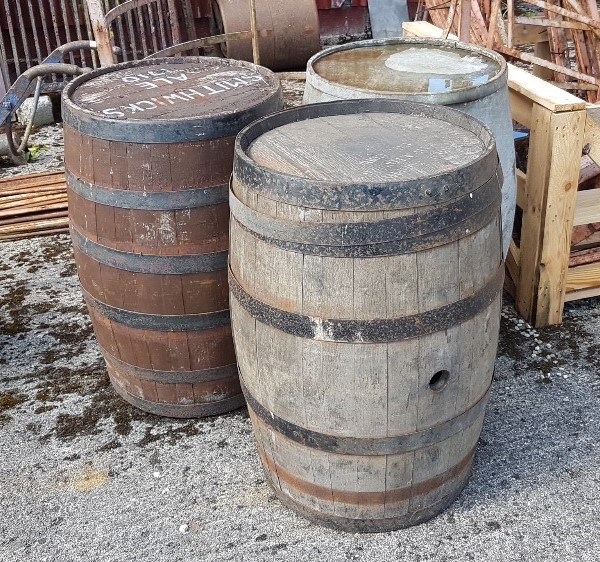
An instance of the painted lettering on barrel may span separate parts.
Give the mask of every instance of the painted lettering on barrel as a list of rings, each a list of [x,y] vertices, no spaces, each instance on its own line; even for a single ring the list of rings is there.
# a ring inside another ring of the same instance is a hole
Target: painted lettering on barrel
[[[161,86],[187,82],[191,87],[176,90],[170,93],[102,110],[104,116],[120,118],[156,109],[160,106],[170,106],[216,95],[232,90],[243,89],[259,83],[268,84],[267,80],[260,74],[231,72],[213,74],[201,77],[194,76],[193,71],[173,73],[167,69],[157,69],[120,78],[125,83],[136,86],[143,90],[153,90]]]

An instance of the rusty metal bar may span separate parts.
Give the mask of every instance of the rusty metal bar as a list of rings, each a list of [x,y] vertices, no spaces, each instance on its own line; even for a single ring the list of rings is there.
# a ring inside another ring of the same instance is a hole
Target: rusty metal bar
[[[68,43],[72,42],[70,29],[67,9],[66,8],[66,0],[60,0],[60,5],[61,11],[63,18],[63,25],[65,32],[66,42]],[[69,55],[71,64],[75,64],[75,60],[72,52]]]
[[[16,43],[14,31],[14,26],[12,20],[11,8],[9,0],[5,0],[4,3],[7,17],[7,21],[9,29],[13,32],[9,33],[10,37],[13,55],[13,62],[18,76],[21,72],[20,59]]]
[[[82,37],[81,28],[79,24],[79,8],[77,4],[77,0],[71,0],[71,7],[73,11],[73,15],[74,19],[76,36],[79,41],[85,39]],[[83,49],[80,53],[80,66],[86,66],[85,61],[85,55]]]
[[[184,41],[181,34],[180,24],[176,8],[173,4],[173,0],[167,0],[168,12],[171,30],[172,44],[180,43]]]
[[[8,65],[9,53],[10,45],[5,42],[5,39],[8,34],[0,33],[0,66],[2,78],[0,86],[0,93],[3,86],[5,91],[10,85],[10,75]]]
[[[123,18],[120,17],[116,19],[116,23],[117,31],[113,34],[115,46],[118,42],[118,44],[121,49],[121,56],[123,62],[127,62],[130,60],[129,53],[129,49],[127,45],[127,34],[123,22]],[[130,36],[131,38],[131,31]]]
[[[43,0],[38,0],[38,8],[42,25],[44,37],[46,48],[46,52],[50,53],[52,51],[52,47],[50,43],[50,39],[49,30],[46,19],[46,13]],[[42,60],[40,57],[40,61]]]
[[[26,35],[26,29],[21,8],[21,2],[16,2],[17,17],[19,22],[20,28],[22,30],[23,44],[23,48],[25,59],[27,69],[32,66],[33,62],[31,58],[29,46],[28,41]]]
[[[35,15],[32,4],[32,0],[27,0],[28,12],[29,17],[33,31],[34,45],[36,53],[36,59],[38,63],[43,60],[43,56],[42,51],[40,47],[40,39],[38,35],[37,29],[37,25]],[[43,16],[41,13],[39,18],[43,20]]]
[[[167,29],[165,25],[165,20],[163,14],[163,10],[162,1],[158,0],[156,5],[158,16],[158,21],[160,33],[160,48],[165,48],[167,45]],[[160,49],[155,47],[155,52]]]
[[[149,52],[146,39],[146,31],[144,19],[144,14],[141,8],[137,7],[136,11],[138,19],[138,24],[140,31],[140,38],[142,46],[143,54],[144,59],[147,55],[148,57]]]
[[[147,9],[148,18],[149,22],[150,32],[153,48],[153,52],[156,52],[159,48],[159,44],[157,40],[157,26],[158,14],[160,11],[159,7],[156,2],[153,4],[148,4]],[[152,6],[156,9],[156,15],[153,13]]]

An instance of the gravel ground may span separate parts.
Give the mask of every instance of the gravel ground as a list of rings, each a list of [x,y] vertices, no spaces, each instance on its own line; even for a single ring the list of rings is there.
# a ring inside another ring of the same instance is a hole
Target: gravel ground
[[[600,330],[600,300],[591,300],[568,306],[563,326],[535,331],[517,317],[509,302],[504,307],[495,381],[471,481],[454,506],[430,522],[410,529],[375,535],[344,534],[314,526],[280,505],[263,479],[245,409],[214,419],[175,421],[144,414],[120,400],[111,389],[78,288],[68,236],[62,235],[2,244],[0,255],[0,426],[0,558],[3,562],[42,561],[179,561],[264,560],[301,561],[385,560],[403,557],[408,560],[590,561],[598,560],[597,514],[600,507],[600,382],[596,352]]]
[[[111,389],[80,293],[68,237],[63,235],[0,244],[0,562],[100,562],[255,561],[374,561],[396,559],[415,561],[456,561],[597,562],[600,549],[597,524],[600,501],[600,361],[596,353],[600,337],[600,299],[592,299],[568,304],[562,326],[536,331],[518,318],[509,300],[504,305],[495,378],[471,481],[454,505],[429,523],[401,531],[370,535],[343,534],[313,525],[279,504],[263,478],[246,410],[204,420],[178,421],[147,415],[124,403]],[[30,173],[62,165],[59,126],[41,132],[56,151],[41,154],[40,168],[22,167],[17,173]],[[293,84],[287,87],[301,97],[301,87]],[[1,166],[0,176],[16,170]]]

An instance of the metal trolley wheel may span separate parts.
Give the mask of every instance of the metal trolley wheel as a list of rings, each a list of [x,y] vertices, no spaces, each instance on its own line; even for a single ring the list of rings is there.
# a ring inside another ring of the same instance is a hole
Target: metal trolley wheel
[[[0,123],[4,123],[6,133],[8,150],[13,161],[17,164],[25,163],[25,155],[30,134],[32,130],[42,85],[43,77],[49,74],[79,75],[91,70],[90,68],[84,68],[60,62],[65,54],[76,50],[96,48],[96,41],[75,41],[61,46],[51,53],[42,63],[23,72],[9,89],[2,101],[0,107]],[[34,80],[35,82],[34,105],[30,121],[27,125],[24,136],[20,139],[13,134],[12,125],[12,117],[14,113],[32,92]]]

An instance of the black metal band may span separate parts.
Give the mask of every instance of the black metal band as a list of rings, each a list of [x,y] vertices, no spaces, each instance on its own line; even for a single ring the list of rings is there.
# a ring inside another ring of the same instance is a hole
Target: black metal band
[[[78,106],[72,100],[75,91],[86,82],[103,75],[131,67],[139,68],[142,73],[145,66],[181,64],[182,59],[173,57],[130,62],[94,70],[69,83],[63,93],[62,114],[64,123],[83,134],[95,138],[121,142],[148,143],[178,143],[200,141],[233,136],[249,124],[261,117],[280,110],[282,106],[281,88],[276,77],[268,70],[243,61],[235,61],[231,63],[225,59],[216,59],[221,66],[231,65],[237,68],[260,73],[268,83],[271,91],[267,98],[252,107],[243,108],[238,111],[227,111],[207,117],[200,115],[191,115],[186,118],[168,119],[138,119],[110,118]],[[184,60],[210,65],[211,57],[189,57]]]
[[[418,252],[450,243],[471,235],[492,222],[499,215],[500,209],[498,205],[494,204],[476,214],[472,215],[462,223],[456,224],[446,229],[434,232],[415,238],[404,238],[391,242],[379,244],[367,244],[359,246],[338,246],[330,245],[326,246],[311,244],[302,244],[265,237],[260,235],[243,225],[231,214],[231,220],[241,227],[245,231],[254,237],[269,244],[291,252],[326,257],[364,258],[399,255]]]
[[[487,127],[472,117],[460,111],[443,106],[387,99],[358,99],[312,104],[280,112],[258,120],[240,132],[236,140],[233,177],[251,190],[273,200],[300,206],[326,210],[364,210],[373,211],[434,205],[439,202],[455,199],[484,184],[493,176],[499,163],[493,136]],[[313,180],[287,174],[268,168],[261,167],[248,156],[247,151],[252,142],[265,133],[292,122],[332,115],[344,115],[373,112],[400,113],[441,120],[463,128],[477,136],[481,141],[484,148],[482,155],[464,167],[440,175],[398,182],[352,184]]]
[[[391,319],[359,320],[315,318],[281,310],[256,299],[244,291],[236,279],[230,267],[229,273],[230,296],[255,319],[281,331],[298,337],[320,341],[364,343],[381,343],[404,340],[442,331],[465,322],[487,308],[501,293],[504,279],[504,267],[502,263],[497,271],[479,291],[470,296],[441,307],[414,315]]]
[[[205,254],[165,255],[146,255],[120,251],[93,242],[81,234],[75,227],[71,226],[71,237],[75,249],[84,253],[91,258],[103,264],[122,270],[138,273],[174,275],[204,273],[226,269],[228,252],[227,251]]]
[[[349,455],[365,455],[369,456],[390,455],[411,452],[443,441],[453,435],[466,429],[475,423],[482,417],[489,397],[489,389],[477,403],[461,414],[445,422],[414,433],[389,437],[374,438],[342,437],[326,434],[311,430],[292,423],[280,417],[269,411],[252,396],[240,375],[241,385],[248,406],[263,423],[287,438],[304,446],[326,452]]]
[[[215,368],[190,371],[164,371],[151,369],[147,369],[124,362],[110,354],[106,350],[102,350],[106,362],[118,371],[142,380],[163,383],[169,383],[173,384],[184,383],[192,384],[215,381],[235,377],[239,374],[235,363],[221,367]]]
[[[179,191],[163,192],[152,192],[123,190],[108,188],[89,183],[76,177],[67,169],[66,174],[68,188],[76,194],[85,199],[103,205],[125,209],[167,211],[195,208],[226,203],[228,199],[228,185],[221,185],[211,187]]]
[[[176,332],[199,331],[220,327],[230,323],[230,310],[225,310],[202,314],[174,315],[158,315],[135,312],[114,307],[101,302],[88,293],[82,286],[82,292],[87,304],[109,320],[134,328],[155,331]]]
[[[240,202],[231,188],[229,202],[232,215],[241,225],[261,239],[292,250],[315,255],[329,255],[351,257],[407,253],[419,248],[427,248],[448,243],[467,236],[489,224],[500,208],[501,200],[500,185],[495,175],[485,185],[461,198],[419,213],[396,218],[372,222],[346,223],[316,223],[285,220],[260,213]]]

